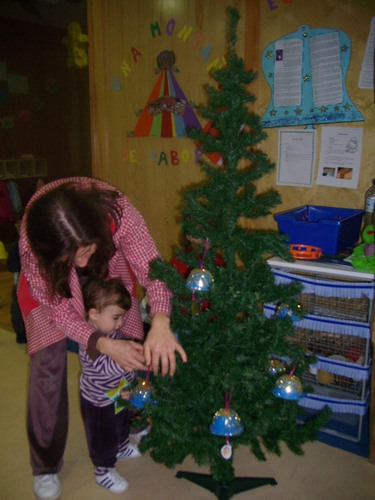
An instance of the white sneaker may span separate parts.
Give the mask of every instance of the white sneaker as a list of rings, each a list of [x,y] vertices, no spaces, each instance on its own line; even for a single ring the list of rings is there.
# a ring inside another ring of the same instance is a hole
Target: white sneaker
[[[117,460],[122,460],[127,459],[140,457],[141,455],[137,445],[129,443],[125,450],[117,454],[117,457],[116,455]]]
[[[136,443],[139,444],[142,438],[150,433],[151,429],[151,425],[149,424],[146,428],[142,430],[137,433],[130,434],[130,438]]]
[[[60,497],[62,490],[60,482],[58,478],[57,474],[47,474],[43,475],[38,475],[34,476],[34,491],[35,495],[38,500],[56,500]]]
[[[104,474],[96,476],[96,483],[106,489],[113,493],[120,494],[124,492],[129,486],[128,482],[121,476],[120,476],[115,468],[113,468]]]

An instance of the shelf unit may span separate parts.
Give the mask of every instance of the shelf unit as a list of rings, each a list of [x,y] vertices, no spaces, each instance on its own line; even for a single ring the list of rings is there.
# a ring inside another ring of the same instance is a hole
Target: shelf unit
[[[37,177],[39,178],[47,176],[47,159],[41,158],[22,158],[20,159],[16,159],[0,160],[0,180],[7,180],[23,178]]]
[[[286,284],[297,280],[304,287],[297,300],[307,314],[304,318],[294,323],[295,334],[288,340],[303,347],[318,360],[303,377],[303,384],[313,388],[313,392],[300,400],[299,404],[312,414],[328,405],[332,410],[332,418],[321,430],[358,443],[362,439],[363,421],[370,404],[371,348],[371,321],[373,309],[375,276],[371,273],[359,271],[348,265],[298,260],[289,263],[273,256],[267,262],[271,267],[277,284]],[[264,312],[267,317],[273,317],[276,312],[277,304],[264,304]]]

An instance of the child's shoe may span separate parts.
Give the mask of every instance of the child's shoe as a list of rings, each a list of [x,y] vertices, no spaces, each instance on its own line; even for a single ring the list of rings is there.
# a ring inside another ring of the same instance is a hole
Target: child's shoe
[[[96,483],[104,488],[108,489],[111,493],[121,494],[127,489],[129,485],[127,481],[121,476],[120,476],[115,468],[110,469],[105,473],[100,475],[96,473]]]
[[[130,432],[130,437],[135,443],[139,444],[142,438],[146,435],[150,433],[151,429],[151,424],[150,426],[149,422],[145,428],[143,428],[137,432],[136,431]]]
[[[125,449],[117,454],[117,460],[122,460],[127,459],[140,457],[141,455],[137,445],[129,443]]]

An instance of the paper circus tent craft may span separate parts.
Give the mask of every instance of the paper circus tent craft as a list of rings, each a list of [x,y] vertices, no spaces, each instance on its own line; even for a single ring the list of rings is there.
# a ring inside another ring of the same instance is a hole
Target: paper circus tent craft
[[[194,112],[177,81],[174,74],[176,71],[174,67],[175,59],[175,54],[171,51],[162,51],[157,58],[159,76],[145,107],[140,115],[132,136],[135,137],[186,137],[188,129],[192,127],[201,129],[202,128]]]

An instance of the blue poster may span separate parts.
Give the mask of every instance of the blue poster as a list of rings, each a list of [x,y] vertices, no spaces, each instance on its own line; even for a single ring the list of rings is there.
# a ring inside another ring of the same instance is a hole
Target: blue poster
[[[344,32],[334,29],[310,29],[307,25],[303,25],[295,32],[279,39],[267,46],[262,55],[262,68],[266,79],[271,88],[272,96],[268,107],[262,118],[262,127],[283,127],[301,125],[310,125],[324,123],[364,121],[363,116],[352,102],[346,90],[345,81],[350,59],[351,49],[351,43],[349,38]]]

